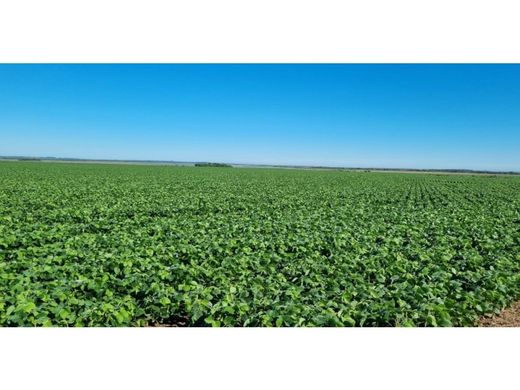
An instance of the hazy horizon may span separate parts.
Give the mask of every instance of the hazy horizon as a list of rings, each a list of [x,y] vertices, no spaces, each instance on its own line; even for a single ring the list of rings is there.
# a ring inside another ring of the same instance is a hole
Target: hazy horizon
[[[400,166],[386,167],[372,166],[320,165],[284,164],[277,164],[255,163],[246,162],[224,161],[190,160],[191,161],[177,160],[136,159],[122,159],[104,158],[100,159],[90,158],[85,158],[66,156],[56,156],[44,155],[40,156],[34,155],[0,155],[0,159],[20,159],[24,158],[29,159],[38,159],[51,162],[55,159],[60,162],[75,161],[79,161],[87,163],[91,161],[96,162],[110,162],[147,163],[154,164],[152,163],[183,164],[210,163],[217,163],[228,164],[238,166],[263,166],[270,167],[321,168],[359,169],[403,170],[440,171],[446,170],[447,171],[457,170],[466,171],[475,171],[505,173],[520,173],[520,170],[477,169],[455,167],[437,168],[416,168]]]
[[[2,135],[0,155],[115,160],[154,160],[188,162],[204,161],[243,164],[420,169],[461,169],[520,172],[520,65],[213,65],[202,65],[0,65],[0,131]]]

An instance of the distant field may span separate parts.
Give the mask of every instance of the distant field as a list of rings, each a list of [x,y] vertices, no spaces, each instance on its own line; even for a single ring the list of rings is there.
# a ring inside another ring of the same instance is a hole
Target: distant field
[[[48,163],[38,162],[0,162],[0,326],[152,326],[427,326],[472,325],[485,314],[496,312],[520,297],[520,177],[390,173],[311,170]]]

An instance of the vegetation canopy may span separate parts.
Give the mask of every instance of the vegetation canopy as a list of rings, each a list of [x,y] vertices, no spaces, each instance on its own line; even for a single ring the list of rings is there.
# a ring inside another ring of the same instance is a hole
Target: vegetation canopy
[[[154,325],[201,326],[426,326],[473,325],[483,314],[496,312],[520,297],[520,177],[301,170],[116,165],[27,162],[0,162],[0,324],[6,326],[142,326]]]

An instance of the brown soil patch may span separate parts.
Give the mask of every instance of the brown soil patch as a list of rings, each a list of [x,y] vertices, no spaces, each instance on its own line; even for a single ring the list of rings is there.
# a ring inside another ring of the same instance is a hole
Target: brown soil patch
[[[518,301],[508,308],[503,310],[502,312],[496,315],[489,317],[484,317],[478,322],[478,326],[489,327],[520,327],[520,301]]]

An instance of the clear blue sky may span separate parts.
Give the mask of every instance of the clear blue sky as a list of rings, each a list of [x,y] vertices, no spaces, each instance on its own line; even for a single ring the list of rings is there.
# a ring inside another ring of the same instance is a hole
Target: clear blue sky
[[[0,155],[52,156],[61,157],[198,161],[376,167],[453,168],[520,170],[520,65],[0,65]]]

